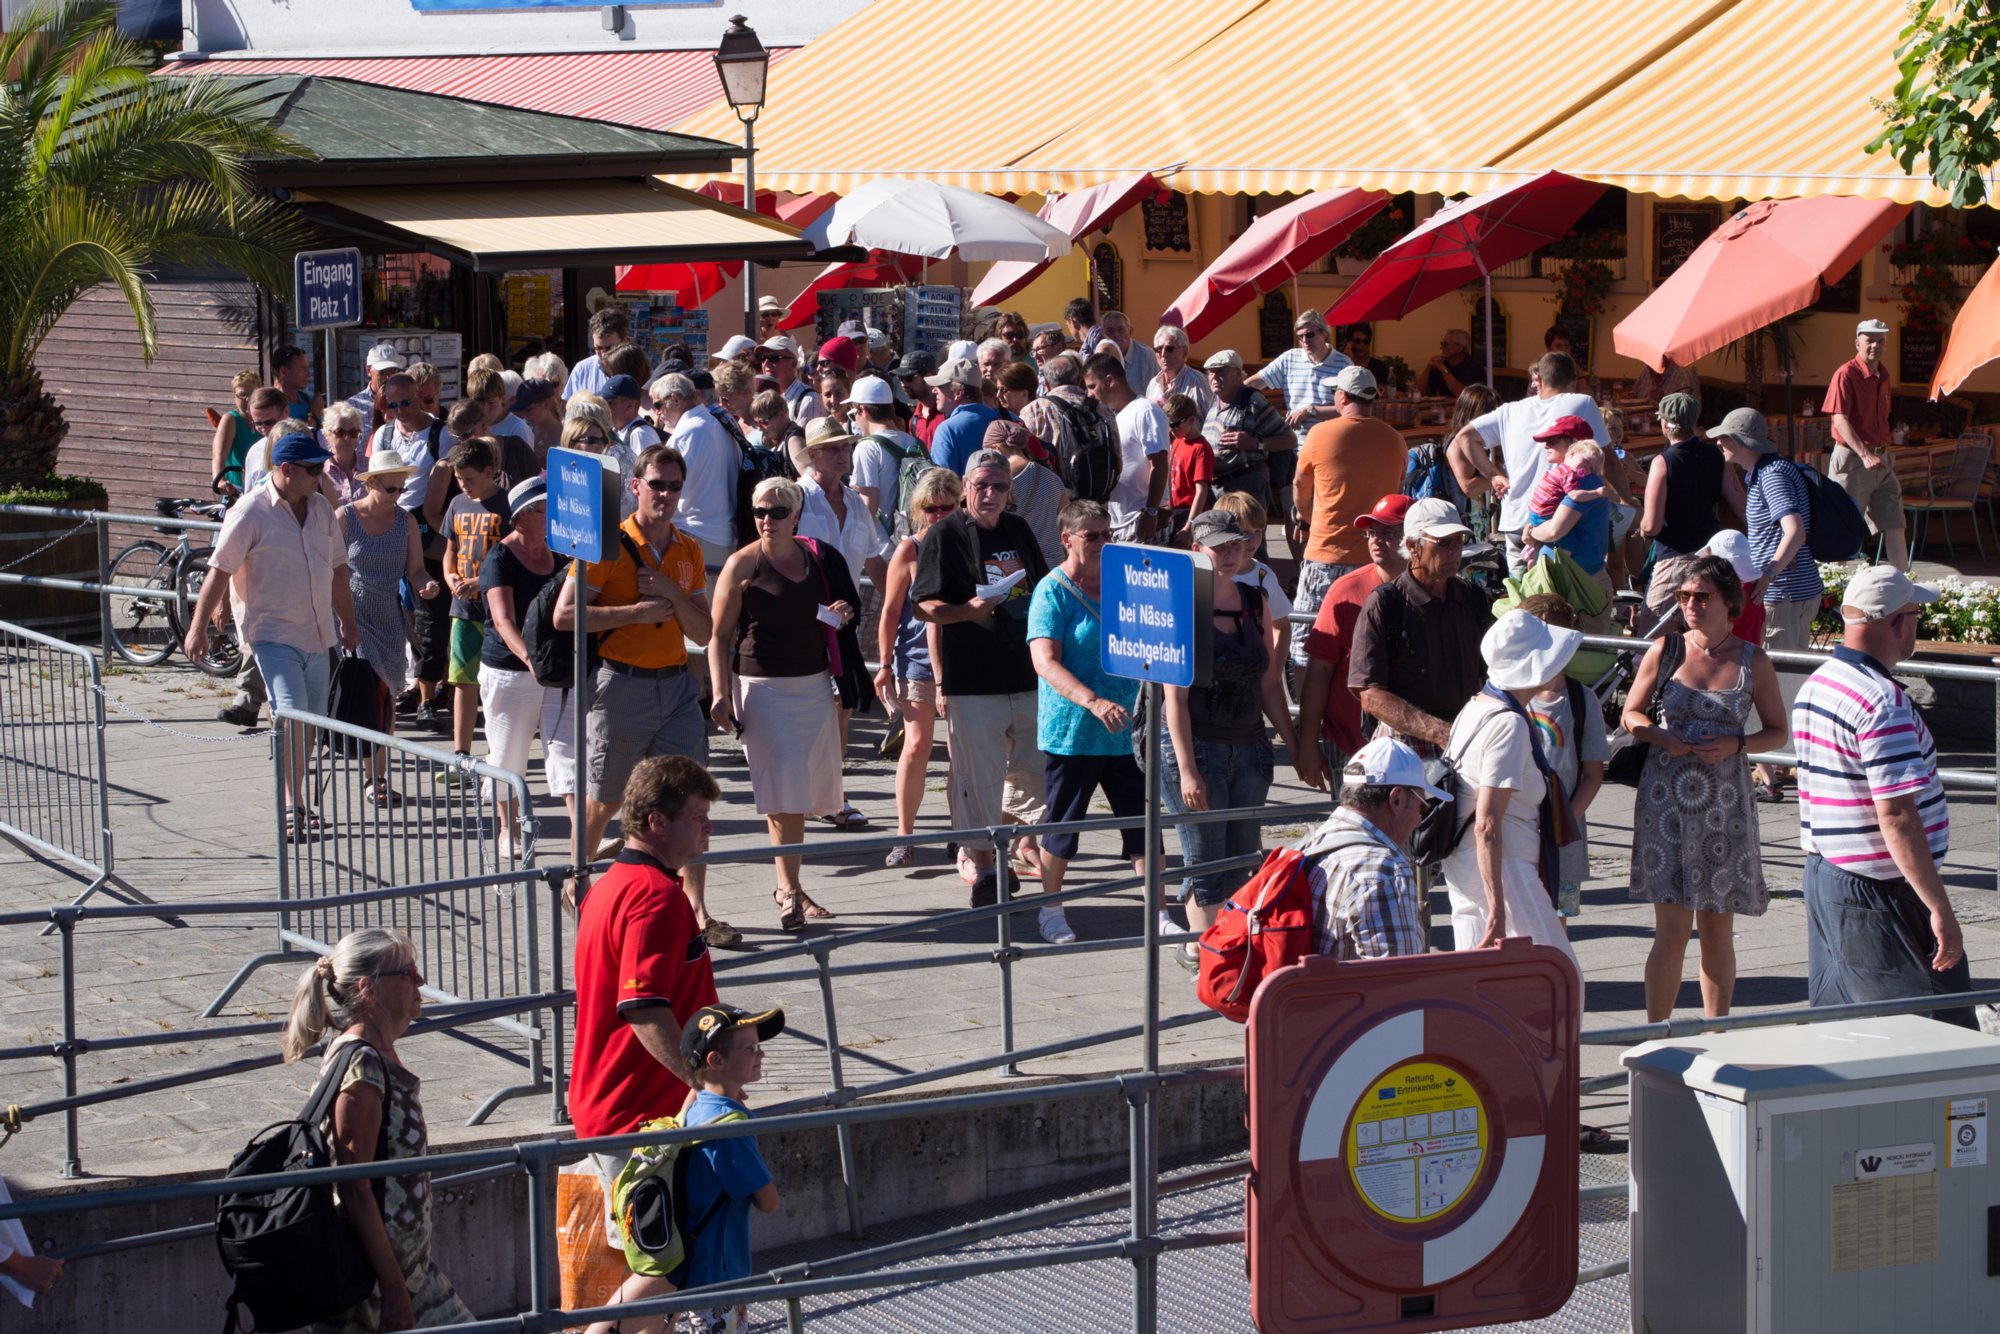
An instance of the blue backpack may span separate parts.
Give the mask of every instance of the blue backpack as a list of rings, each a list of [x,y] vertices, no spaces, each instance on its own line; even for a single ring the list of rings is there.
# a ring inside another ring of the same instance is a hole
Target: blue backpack
[[[1809,465],[1793,462],[1792,466],[1800,476],[1808,497],[1807,549],[1815,561],[1838,562],[1853,559],[1864,551],[1868,533],[1862,514],[1852,498],[1836,483]]]
[[[1463,513],[1466,499],[1449,465],[1446,444],[1441,441],[1432,441],[1410,448],[1402,489],[1403,493],[1413,499],[1436,498],[1448,500]]]

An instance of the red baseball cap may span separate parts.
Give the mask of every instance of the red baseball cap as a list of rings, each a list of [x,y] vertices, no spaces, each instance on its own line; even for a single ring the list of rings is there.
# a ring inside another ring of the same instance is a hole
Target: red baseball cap
[[[1393,494],[1381,498],[1370,511],[1357,517],[1354,522],[1355,527],[1364,529],[1378,525],[1391,526],[1403,526],[1412,501],[1411,497],[1400,494]]]
[[[1537,442],[1546,442],[1561,438],[1576,440],[1595,440],[1595,433],[1586,421],[1579,416],[1571,414],[1559,417],[1548,427],[1531,438]]]

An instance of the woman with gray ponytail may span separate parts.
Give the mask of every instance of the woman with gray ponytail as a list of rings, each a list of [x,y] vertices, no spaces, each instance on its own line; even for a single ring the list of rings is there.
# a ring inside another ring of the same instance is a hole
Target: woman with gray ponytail
[[[285,1059],[295,1062],[326,1035],[333,1034],[321,1064],[349,1058],[344,1049],[357,1042],[365,1049],[352,1054],[325,1130],[339,1164],[423,1156],[427,1150],[427,1132],[418,1095],[421,1081],[401,1063],[393,1045],[420,1013],[422,980],[411,941],[400,932],[371,927],[344,936],[300,977],[283,1038]],[[337,1201],[377,1274],[377,1290],[357,1305],[311,1327],[316,1334],[361,1334],[444,1325],[475,1318],[430,1258],[431,1223],[428,1176],[413,1174],[344,1183],[337,1188]]]

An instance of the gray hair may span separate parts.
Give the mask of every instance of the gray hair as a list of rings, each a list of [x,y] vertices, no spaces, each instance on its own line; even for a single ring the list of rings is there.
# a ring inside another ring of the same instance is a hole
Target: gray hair
[[[1444,337],[1453,341],[1458,345],[1469,350],[1472,345],[1471,335],[1468,330],[1457,328],[1450,328],[1445,331]]]
[[[1012,350],[1009,344],[1004,340],[997,337],[990,337],[977,344],[976,355],[983,354],[996,351],[1006,357],[1011,358]]]
[[[1322,313],[1315,309],[1308,308],[1300,312],[1293,323],[1295,329],[1302,325],[1324,332],[1331,332],[1328,322]]]
[[[1354,784],[1341,786],[1338,803],[1344,807],[1363,812],[1379,808],[1387,804],[1394,789],[1391,785]]]
[[[1095,520],[1109,521],[1108,511],[1102,503],[1087,499],[1076,499],[1065,504],[1057,516],[1059,529],[1064,534],[1081,531],[1086,523]]]
[[[1189,348],[1189,338],[1184,328],[1178,325],[1162,324],[1155,330],[1154,341],[1156,346],[1163,337],[1177,347],[1184,349]]]
[[[559,389],[565,385],[568,377],[568,369],[560,356],[552,352],[546,352],[529,359],[524,365],[525,378],[541,380],[556,385]]]
[[[284,1060],[294,1062],[337,1025],[343,1028],[367,1013],[371,981],[385,971],[413,965],[416,951],[410,939],[401,932],[380,928],[364,928],[341,937],[329,954],[318,959],[301,974],[287,1019],[282,1041]]]
[[[678,396],[691,403],[702,403],[704,399],[689,376],[675,371],[656,378],[650,386],[653,401],[658,402],[670,395]]]
[[[361,428],[364,424],[358,410],[345,400],[337,400],[326,407],[321,416],[321,429],[329,433],[333,432],[339,425],[346,424]]]
[[[1047,384],[1052,387],[1061,386],[1080,387],[1082,382],[1083,370],[1082,362],[1074,352],[1066,351],[1052,358],[1042,366],[1042,374]]]
[[[565,421],[584,420],[595,423],[608,434],[612,429],[607,402],[595,393],[581,392],[567,399],[565,409]]]

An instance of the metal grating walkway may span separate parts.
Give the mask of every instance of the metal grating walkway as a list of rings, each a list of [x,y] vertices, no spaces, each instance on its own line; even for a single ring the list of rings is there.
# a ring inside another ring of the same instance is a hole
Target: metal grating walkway
[[[804,1304],[807,1328],[829,1334],[954,1334],[958,1331],[1093,1334],[1131,1329],[1131,1266],[1123,1261],[1100,1261],[911,1287],[809,1299]],[[1242,1247],[1224,1246],[1164,1254],[1160,1259],[1160,1330],[1165,1334],[1252,1334]],[[866,1243],[829,1242],[761,1259],[785,1263],[827,1259],[859,1247],[897,1242],[1065,1197],[1042,1192],[875,1227]],[[1625,1278],[1618,1277],[1579,1287],[1565,1309],[1541,1321],[1487,1328],[1543,1334],[1622,1334],[1629,1329]],[[936,1253],[907,1263],[917,1265],[1114,1239],[1125,1234],[1126,1213],[1119,1207],[1074,1221]],[[1236,1181],[1160,1196],[1159,1208],[1162,1233],[1226,1231],[1242,1227],[1243,1186]],[[1588,1267],[1623,1258],[1627,1250],[1626,1201],[1612,1198],[1582,1205],[1581,1265]],[[1583,1185],[1620,1181],[1627,1170],[1624,1154],[1585,1154],[1579,1171]],[[785,1329],[782,1305],[752,1307],[754,1334],[778,1334]],[[1121,1183],[1114,1176],[1078,1186],[1078,1195]],[[1182,1169],[1206,1164],[1182,1162]]]

